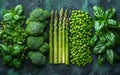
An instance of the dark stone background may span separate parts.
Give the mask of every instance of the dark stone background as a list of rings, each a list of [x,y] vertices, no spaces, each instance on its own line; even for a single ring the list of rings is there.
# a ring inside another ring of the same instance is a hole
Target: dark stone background
[[[19,69],[10,68],[2,63],[2,59],[0,57],[0,75],[120,75],[120,63],[118,62],[116,62],[116,65],[112,66],[108,63],[102,66],[101,67],[97,65],[97,60],[95,55],[91,55],[93,56],[93,63],[88,65],[85,67],[80,67],[73,65],[65,66],[67,65],[52,65],[48,64],[44,66],[38,67],[37,67],[33,65],[28,61],[25,62],[23,66],[23,68]],[[25,12],[24,14],[28,17],[28,16],[31,12],[34,9],[40,7],[49,11],[54,10],[60,10],[61,7],[66,8],[68,8],[70,12],[74,9],[80,9],[89,12],[92,17],[93,15],[92,7],[97,4],[103,6],[104,8],[105,9],[113,7],[116,9],[117,13],[116,19],[120,22],[120,0],[0,0],[0,21],[2,18],[2,14],[5,9],[8,9],[13,7],[17,5],[18,4],[22,4],[24,8]],[[119,48],[118,51],[119,52],[120,52]]]

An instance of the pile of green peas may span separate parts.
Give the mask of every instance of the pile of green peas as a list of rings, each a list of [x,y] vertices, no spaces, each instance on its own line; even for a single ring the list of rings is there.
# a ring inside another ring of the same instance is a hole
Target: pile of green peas
[[[79,66],[83,66],[87,65],[87,64],[92,62],[92,59],[90,49],[89,42],[91,38],[92,32],[92,21],[90,16],[89,18],[88,12],[86,12],[79,10],[73,10],[71,15],[70,18],[70,28],[69,32],[70,32],[69,38],[70,42],[69,40],[70,55],[70,60],[72,64]]]

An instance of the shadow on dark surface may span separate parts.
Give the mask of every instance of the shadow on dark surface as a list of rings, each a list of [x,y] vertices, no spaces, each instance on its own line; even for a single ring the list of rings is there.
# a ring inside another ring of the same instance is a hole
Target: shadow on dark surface
[[[101,67],[97,65],[97,59],[95,55],[92,55],[93,59],[93,63],[88,65],[85,67],[79,67],[74,65],[70,65],[66,66],[67,65],[58,65],[48,64],[44,66],[37,67],[31,64],[31,62],[27,61],[24,62],[23,68],[19,69],[10,68],[7,66],[3,64],[2,65],[2,61],[0,58],[0,75],[120,75],[120,63],[118,62],[117,61],[115,66],[111,66],[111,65],[107,63]],[[18,4],[22,4],[24,8],[25,12],[24,14],[28,17],[28,16],[31,12],[34,9],[40,7],[49,11],[50,12],[52,10],[60,10],[61,7],[66,8],[70,9],[68,10],[70,11],[74,9],[80,9],[89,12],[92,17],[93,15],[92,7],[97,4],[102,6],[106,9],[112,7],[114,7],[116,9],[117,13],[116,19],[119,21],[120,21],[120,0],[0,0],[0,16],[2,19],[2,14],[3,10],[11,8],[17,5]]]

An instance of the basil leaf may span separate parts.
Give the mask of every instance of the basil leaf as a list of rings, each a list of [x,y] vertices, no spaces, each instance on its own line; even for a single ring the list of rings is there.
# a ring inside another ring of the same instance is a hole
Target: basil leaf
[[[95,30],[95,31],[99,31],[105,28],[105,21],[103,21],[97,20],[99,21],[95,21],[95,28],[94,26]]]
[[[108,27],[118,29],[120,29],[120,25],[117,21],[112,19],[108,19],[107,21],[108,25]]]
[[[104,63],[106,59],[104,54],[102,54],[98,56],[98,65],[102,65]]]
[[[120,56],[114,51],[115,57],[117,60],[120,60]]]
[[[108,19],[107,22],[109,25],[116,25],[117,23],[117,21],[113,19]]]
[[[93,47],[95,44],[98,38],[97,39],[97,35],[95,35],[91,38],[90,42],[90,46]]]
[[[104,36],[103,34],[100,38],[99,36],[100,40],[99,42],[105,44],[106,42],[105,34]]]
[[[104,52],[105,50],[105,45],[101,43],[99,43],[93,48],[93,52],[96,54],[100,54]]]
[[[115,56],[114,53],[115,52],[111,49],[107,49],[106,52],[106,57],[109,63],[113,65]]]
[[[102,8],[102,7],[95,5],[93,8],[93,10],[95,17],[99,19],[103,19],[104,17],[104,12]]]
[[[109,19],[114,17],[115,15],[115,8],[110,9],[106,10],[105,15],[105,17]]]
[[[107,34],[106,32],[106,36],[107,42],[111,43],[108,45],[112,47],[115,45],[117,37],[116,39],[116,35],[112,32],[110,30]]]

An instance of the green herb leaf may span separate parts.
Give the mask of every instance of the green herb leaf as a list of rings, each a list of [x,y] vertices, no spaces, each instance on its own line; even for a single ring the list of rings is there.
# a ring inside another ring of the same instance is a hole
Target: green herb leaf
[[[100,54],[104,52],[105,50],[105,45],[101,43],[97,43],[97,45],[93,48],[93,52],[96,54]]]
[[[105,17],[109,19],[114,17],[115,15],[115,8],[110,9],[106,10],[105,15]]]
[[[100,31],[105,28],[105,21],[103,21],[97,20],[99,21],[95,21],[95,28],[94,26],[95,30],[96,31]]]
[[[114,52],[112,49],[107,49],[106,52],[106,57],[109,63],[113,65],[115,57]]]
[[[104,17],[104,11],[102,7],[95,5],[93,8],[94,13],[95,17],[99,19],[103,19]]]
[[[114,45],[115,47],[116,39],[117,39],[115,34],[113,32],[109,31],[110,32],[106,33],[106,36],[105,36],[107,40],[107,42],[111,43],[110,44],[109,46],[113,47]]]
[[[117,21],[113,19],[109,19],[107,20],[108,26],[111,25],[116,25],[117,23]]]
[[[97,39],[97,35],[95,35],[91,38],[90,42],[90,46],[93,47],[95,44],[98,38]]]
[[[98,57],[98,65],[102,65],[105,61],[106,59],[104,54],[100,54]]]
[[[112,19],[108,19],[107,21],[108,25],[108,27],[118,29],[120,29],[120,25],[117,21]]]
[[[120,56],[114,51],[115,57],[117,60],[120,60]]]

